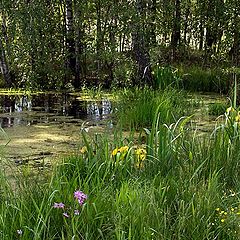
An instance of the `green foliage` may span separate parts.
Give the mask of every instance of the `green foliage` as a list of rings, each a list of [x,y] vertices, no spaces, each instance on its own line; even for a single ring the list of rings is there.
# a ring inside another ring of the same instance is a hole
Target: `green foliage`
[[[162,123],[169,123],[173,121],[177,118],[187,113],[187,111],[191,110],[191,103],[187,101],[183,93],[176,90],[170,88],[163,91],[160,90],[154,91],[151,88],[146,87],[142,88],[135,88],[132,90],[128,90],[126,89],[118,93],[119,97],[119,102],[117,105],[117,109],[115,113],[117,118],[122,126],[133,128],[139,128],[152,125],[156,111],[161,112],[160,119]]]
[[[239,65],[239,39],[237,33],[239,32],[238,15],[239,5],[237,1],[182,1],[180,6],[177,2],[154,1],[137,6],[135,2],[101,1],[62,2],[62,1],[48,2],[33,0],[26,3],[19,2],[15,3],[4,0],[0,3],[1,13],[0,18],[2,29],[1,37],[2,47],[13,83],[17,87],[47,89],[64,88],[67,83],[72,84],[80,75],[79,86],[85,81],[91,85],[91,80],[97,80],[107,87],[112,86],[124,86],[134,84],[139,85],[138,81],[131,81],[135,78],[133,69],[135,64],[146,54],[150,53],[152,66],[158,63],[162,66],[174,63],[184,63],[186,67],[193,64],[206,67],[184,71],[184,86],[188,89],[226,92],[228,88],[226,84],[228,77],[222,76],[221,71],[214,68],[220,68]],[[154,70],[154,87],[163,89],[169,85],[182,86],[180,74],[172,67],[161,67],[157,66]],[[66,15],[66,3],[70,3],[70,11],[74,13],[69,20],[69,15]],[[135,60],[133,60],[134,52],[131,45],[136,44],[139,48]],[[138,43],[134,42],[142,31],[144,36]],[[147,70],[149,63],[145,62],[141,68]],[[70,22],[72,28],[69,36],[69,26]],[[135,29],[141,25],[137,35]],[[178,41],[174,41],[174,36],[178,37]],[[180,8],[177,12],[176,6]],[[141,53],[144,49],[145,53]]]
[[[220,69],[206,69],[196,66],[191,66],[193,67],[181,68],[179,70],[182,76],[183,81],[183,85],[186,90],[196,91],[211,92],[215,92],[226,93],[229,91],[230,83],[229,75]]]
[[[154,78],[154,88],[159,89],[165,89],[169,87],[175,88],[179,88],[182,87],[182,80],[179,74],[178,75],[178,70],[170,66],[168,67],[161,67],[158,65],[154,68],[153,72]]]
[[[209,105],[209,109],[208,111],[210,115],[218,116],[224,114],[228,106],[227,103],[221,102],[217,102]]]

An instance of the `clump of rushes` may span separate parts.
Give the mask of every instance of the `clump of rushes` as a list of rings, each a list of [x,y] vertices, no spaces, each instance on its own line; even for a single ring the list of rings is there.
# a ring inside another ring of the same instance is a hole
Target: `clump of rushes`
[[[191,109],[191,103],[187,99],[182,92],[172,89],[158,90],[154,91],[149,88],[146,87],[142,88],[137,88],[132,91],[128,90],[122,91],[119,92],[119,100],[114,111],[119,125],[125,128],[134,129],[140,129],[151,126],[154,120],[155,115],[157,110],[161,114],[160,121],[164,123],[170,124],[183,115],[187,114]]]

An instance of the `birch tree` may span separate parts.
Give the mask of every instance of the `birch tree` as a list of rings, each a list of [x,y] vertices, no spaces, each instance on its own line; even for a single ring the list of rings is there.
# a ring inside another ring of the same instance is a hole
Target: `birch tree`
[[[0,39],[0,68],[2,76],[5,83],[6,87],[12,87],[13,85],[13,81],[10,74],[9,64],[7,58],[7,52],[9,55],[10,50],[9,49],[9,42],[7,34],[6,18],[5,14],[2,9],[2,11],[0,11],[1,26]],[[4,43],[5,41],[5,45]]]

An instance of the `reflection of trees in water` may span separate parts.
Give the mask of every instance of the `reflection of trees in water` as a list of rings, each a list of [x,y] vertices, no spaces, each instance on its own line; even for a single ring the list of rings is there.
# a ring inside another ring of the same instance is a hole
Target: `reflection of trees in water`
[[[96,102],[89,103],[87,106],[87,113],[89,117],[95,120],[99,120],[104,119],[110,114],[112,110],[111,107],[111,103],[108,99],[104,99],[104,100]]]
[[[2,113],[23,112],[22,111],[24,110],[31,111],[32,105],[31,99],[29,97],[25,96],[6,96],[8,95],[0,97],[0,102]]]
[[[2,113],[7,113],[29,111],[36,112],[53,113],[57,115],[66,116],[72,116],[76,118],[85,120],[88,119],[98,121],[104,119],[112,112],[112,108],[111,103],[108,99],[104,99],[100,101],[93,101],[89,102],[85,101],[79,101],[77,98],[70,95],[62,94],[39,94],[41,95],[25,96],[0,96],[0,102]],[[33,121],[28,121],[26,118],[25,120],[23,115],[13,116],[5,116],[0,119],[0,123],[2,127],[8,127],[13,125],[26,124],[32,124]],[[42,120],[40,117],[37,122]],[[45,116],[48,118],[48,115]]]
[[[15,110],[14,105],[15,107],[15,98],[7,96],[3,96],[2,100],[1,101],[2,112],[8,112],[10,113],[14,111]]]
[[[14,111],[18,112],[22,112],[24,110],[31,111],[32,107],[32,103],[30,98],[26,96],[22,96],[17,99],[15,99]]]
[[[66,115],[71,116],[75,116],[73,117],[85,119],[87,115],[87,110],[83,103],[82,102],[77,100],[75,97],[74,99],[72,99],[68,105],[67,112],[66,110]]]
[[[109,115],[111,112],[112,111],[111,106],[111,102],[107,99],[105,99],[101,101],[91,101],[93,102],[80,101],[75,98],[71,102],[66,109],[65,107],[64,109],[65,115],[72,116],[73,116],[80,119],[87,119],[98,120],[105,119],[107,115]]]
[[[5,117],[0,119],[0,124],[2,128],[10,127],[14,125],[14,120],[16,120],[12,117]]]

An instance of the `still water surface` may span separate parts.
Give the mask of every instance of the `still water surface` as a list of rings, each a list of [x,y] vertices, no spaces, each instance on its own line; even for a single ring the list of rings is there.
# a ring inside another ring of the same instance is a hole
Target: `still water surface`
[[[109,99],[104,97],[99,100],[83,100],[80,95],[62,94],[52,93],[50,94],[40,94],[28,96],[20,95],[0,95],[0,126],[3,130],[0,134],[0,139],[1,155],[17,164],[22,164],[31,163],[34,167],[39,166],[44,166],[48,162],[57,157],[78,151],[81,147],[81,131],[83,127],[90,130],[89,132],[93,134],[113,128],[111,117],[113,107],[112,103]]]
[[[18,164],[31,163],[36,167],[36,164],[44,165],[48,161],[52,161],[52,158],[78,151],[82,147],[81,142],[81,132],[82,128],[88,129],[90,134],[96,134],[104,131],[110,134],[113,128],[112,119],[113,103],[108,97],[104,97],[99,100],[93,100],[79,95],[50,93],[51,94],[40,94],[28,96],[20,95],[0,95],[0,126],[5,134],[0,134],[0,143],[1,149],[5,157]],[[216,117],[212,117],[208,116],[207,111],[209,104],[218,101],[222,101],[224,98],[220,96],[202,95],[196,99],[202,99],[202,103],[199,108],[195,110],[195,115],[192,121],[195,129],[202,133],[212,131],[216,122]],[[190,100],[194,97],[190,95]]]
[[[7,95],[0,95],[0,127],[5,128],[10,127],[18,125],[31,125],[39,123],[46,123],[54,121],[58,123],[58,119],[64,119],[58,117],[66,117],[66,121],[72,119],[71,121],[76,123],[80,120],[85,120],[99,122],[97,121],[105,120],[109,117],[112,112],[112,105],[110,101],[106,98],[96,101],[87,101],[81,100],[81,98],[77,96],[73,96],[69,94],[40,94],[36,95],[29,96]]]

